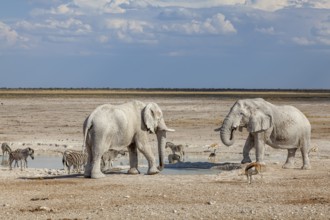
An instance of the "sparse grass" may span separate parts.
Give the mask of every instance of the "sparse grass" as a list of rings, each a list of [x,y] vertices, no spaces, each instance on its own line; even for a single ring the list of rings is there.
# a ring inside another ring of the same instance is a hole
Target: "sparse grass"
[[[171,96],[190,96],[201,97],[205,96],[218,97],[227,97],[234,98],[232,97],[243,98],[259,97],[268,98],[330,98],[330,90],[319,91],[317,90],[247,90],[213,90],[193,89],[189,90],[185,89],[181,90],[177,89],[117,89],[0,89],[0,97],[37,96],[83,96],[122,96]]]

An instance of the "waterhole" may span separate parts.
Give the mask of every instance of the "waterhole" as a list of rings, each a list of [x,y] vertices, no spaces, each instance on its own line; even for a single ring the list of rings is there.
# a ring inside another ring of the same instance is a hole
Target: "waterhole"
[[[172,164],[168,164],[168,160],[165,160],[165,167],[161,173],[161,174],[166,175],[185,175],[198,174],[196,175],[205,174],[215,174],[220,172],[233,170],[241,168],[240,163],[242,156],[241,154],[231,154],[216,158],[212,162],[208,158],[209,154],[203,153],[196,154],[186,155],[183,162]],[[28,162],[29,168],[50,169],[63,169],[62,156],[50,156],[36,155],[34,160],[28,157]],[[117,158],[113,163],[113,171],[121,173],[126,173],[129,167],[129,163],[128,156],[122,156]],[[139,165],[139,169],[141,173],[147,173],[147,161],[141,154],[138,159]],[[283,154],[275,154],[268,158],[276,161],[283,160]],[[2,166],[8,166],[8,157],[3,158],[3,160],[1,155]],[[254,160],[254,159],[251,154],[251,159]]]

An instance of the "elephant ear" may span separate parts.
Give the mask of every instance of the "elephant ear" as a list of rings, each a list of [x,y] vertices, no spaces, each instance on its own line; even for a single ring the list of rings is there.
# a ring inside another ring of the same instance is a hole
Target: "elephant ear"
[[[272,126],[272,119],[271,115],[265,113],[259,110],[257,110],[252,114],[248,123],[247,130],[250,132],[259,132],[264,131],[268,129]]]
[[[156,110],[158,106],[154,106],[157,104],[153,103],[149,103],[144,109],[143,114],[143,119],[144,123],[146,126],[148,131],[152,133],[155,133],[155,128],[158,126],[154,123],[156,123]]]

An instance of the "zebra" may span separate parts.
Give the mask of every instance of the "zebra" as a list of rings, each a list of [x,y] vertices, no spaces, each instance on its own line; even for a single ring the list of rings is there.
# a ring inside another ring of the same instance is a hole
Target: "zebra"
[[[125,151],[121,150],[119,151],[112,149],[110,149],[104,153],[101,158],[101,170],[104,171],[108,169],[111,169],[113,160],[119,155],[125,156],[126,155]]]
[[[175,154],[175,152],[179,152],[180,153],[180,157],[183,161],[185,153],[184,150],[184,146],[180,144],[181,145],[176,145],[171,142],[166,142],[165,148],[169,148],[171,149],[173,154]]]
[[[68,150],[64,151],[62,160],[63,166],[67,168],[68,170],[68,174],[70,174],[71,166],[73,167],[73,171],[75,168],[77,172],[80,172],[80,168],[85,166],[87,162],[87,153],[81,151],[71,150]]]
[[[7,152],[8,155],[11,151],[12,151],[8,144],[5,142],[3,143],[1,144],[3,145],[1,145],[3,157],[4,157],[6,152]]]
[[[180,155],[174,154],[169,154],[168,157],[169,164],[174,164],[180,162],[181,162],[181,160]]]
[[[23,170],[22,160],[23,161],[24,159],[24,167],[27,168],[28,168],[28,166],[27,159],[29,155],[33,161],[34,159],[34,151],[32,148],[28,147],[29,148],[21,149],[17,149],[9,153],[9,162],[10,170],[12,170],[12,164],[15,159],[15,165],[19,166],[18,165],[18,161],[20,161],[21,170]]]

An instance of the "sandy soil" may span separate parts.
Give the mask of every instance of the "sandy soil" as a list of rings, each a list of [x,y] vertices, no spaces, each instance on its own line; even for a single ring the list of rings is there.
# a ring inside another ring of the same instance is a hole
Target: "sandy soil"
[[[256,176],[251,184],[247,184],[246,177],[241,175],[242,170],[216,170],[215,174],[177,175],[167,175],[161,174],[150,176],[142,174],[133,176],[116,172],[108,174],[106,178],[95,180],[83,178],[80,174],[66,175],[65,170],[56,170],[28,168],[23,171],[16,169],[10,171],[7,166],[0,166],[0,216],[4,219],[208,219],[330,219],[330,192],[329,188],[330,178],[330,113],[330,99],[293,99],[273,98],[267,100],[277,104],[291,104],[302,110],[312,123],[312,146],[318,146],[319,151],[311,153],[312,170],[300,170],[301,162],[300,152],[297,153],[296,169],[286,170],[280,168],[286,157],[286,151],[266,148],[266,165],[262,176]],[[92,96],[0,96],[0,143],[7,142],[14,149],[29,146],[36,150],[36,161],[39,155],[58,155],[66,149],[82,149],[82,123],[87,116],[96,106],[106,103],[121,103],[134,99],[146,102],[155,101],[162,107],[167,125],[177,131],[168,134],[168,141],[185,145],[187,161],[193,156],[205,161],[210,152],[205,152],[210,144],[216,143],[220,144],[215,163],[233,162],[240,163],[242,146],[247,135],[246,131],[238,134],[236,144],[231,147],[225,147],[220,141],[219,134],[213,131],[222,121],[237,98],[227,98],[211,96],[191,96],[187,97],[165,96],[106,96],[102,95]],[[150,134],[150,143],[156,147],[156,137]]]

